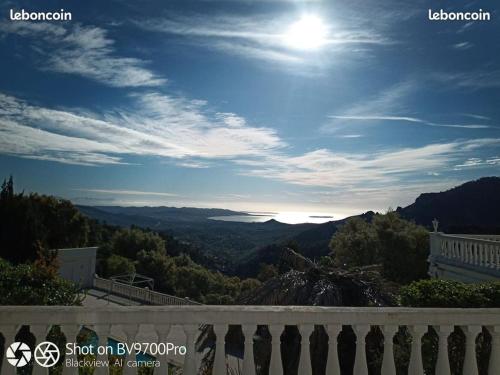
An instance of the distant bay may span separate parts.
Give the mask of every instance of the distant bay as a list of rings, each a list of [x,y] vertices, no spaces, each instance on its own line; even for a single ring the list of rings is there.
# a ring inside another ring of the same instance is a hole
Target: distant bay
[[[289,224],[312,223],[319,224],[334,220],[334,216],[321,213],[293,212],[271,213],[253,212],[249,212],[245,215],[229,215],[208,217],[212,220],[236,222],[253,223],[262,223],[273,219],[280,222]]]

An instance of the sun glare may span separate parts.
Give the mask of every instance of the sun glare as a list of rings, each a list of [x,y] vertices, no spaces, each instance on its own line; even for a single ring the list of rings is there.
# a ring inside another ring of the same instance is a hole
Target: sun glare
[[[319,17],[312,15],[302,16],[302,18],[291,25],[286,33],[285,32],[284,39],[285,43],[291,48],[305,50],[311,50],[320,48],[327,42],[327,27]]]

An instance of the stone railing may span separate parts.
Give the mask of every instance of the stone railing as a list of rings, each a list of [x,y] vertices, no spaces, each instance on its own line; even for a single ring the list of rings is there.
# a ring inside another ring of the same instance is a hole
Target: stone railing
[[[433,276],[439,277],[439,268],[443,269],[443,266],[451,266],[455,269],[447,273],[459,275],[459,268],[464,268],[464,281],[468,281],[468,277],[473,279],[469,281],[475,281],[486,280],[500,278],[500,236],[494,235],[443,234],[445,233],[434,232],[430,234],[430,255],[429,259],[430,265],[429,273]]]
[[[244,338],[244,351],[241,374],[246,375],[256,375],[254,356],[254,337],[258,326],[267,326],[271,337],[271,357],[269,365],[269,375],[283,375],[282,348],[281,336],[285,326],[296,326],[302,336],[297,374],[312,375],[310,337],[316,326],[323,326],[329,338],[326,375],[340,375],[337,339],[346,326],[351,326],[357,338],[353,375],[368,375],[365,339],[372,326],[378,326],[385,337],[381,375],[396,375],[393,338],[401,325],[407,328],[412,337],[408,375],[423,375],[422,350],[422,337],[432,326],[438,335],[436,374],[450,375],[450,366],[448,354],[448,337],[456,327],[460,327],[466,339],[465,358],[462,371],[463,375],[478,375],[476,339],[484,327],[491,333],[491,354],[482,367],[487,367],[489,375],[500,375],[500,309],[443,309],[387,308],[312,307],[236,306],[156,306],[89,308],[79,307],[0,307],[0,329],[7,345],[14,341],[18,329],[23,325],[28,325],[37,342],[45,341],[48,330],[55,325],[59,326],[69,342],[74,341],[82,325],[93,327],[99,338],[99,344],[104,345],[111,329],[119,326],[124,333],[128,344],[135,342],[143,330],[154,328],[154,342],[169,342],[171,329],[181,327],[184,333],[181,341],[173,344],[186,346],[187,351],[181,363],[184,375],[196,375],[201,362],[195,351],[195,343],[200,332],[200,325],[212,325],[216,336],[213,375],[226,375],[229,357],[225,352],[225,337],[229,325],[241,325]],[[15,368],[3,361],[1,375],[15,375]],[[33,375],[47,374],[47,369],[35,365]],[[137,369],[125,366],[124,375],[137,374]],[[65,367],[63,374],[78,374],[78,369]],[[97,367],[94,375],[107,374],[107,368]],[[166,368],[161,366],[155,370],[155,374],[166,375]],[[106,360],[106,355],[99,354],[97,360]],[[166,359],[156,358],[161,362]]]
[[[129,285],[111,280],[98,277],[95,277],[94,282],[94,288],[105,291],[110,294],[117,295],[141,302],[152,305],[196,305],[200,303],[185,298],[181,298],[166,294],[153,291],[145,288],[141,288]]]

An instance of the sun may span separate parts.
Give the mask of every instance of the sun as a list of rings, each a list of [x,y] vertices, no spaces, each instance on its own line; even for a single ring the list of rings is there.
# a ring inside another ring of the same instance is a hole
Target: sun
[[[326,26],[319,17],[312,15],[305,15],[296,22],[292,24],[284,35],[284,41],[287,46],[291,48],[303,50],[314,50],[319,48],[326,44],[328,31]]]

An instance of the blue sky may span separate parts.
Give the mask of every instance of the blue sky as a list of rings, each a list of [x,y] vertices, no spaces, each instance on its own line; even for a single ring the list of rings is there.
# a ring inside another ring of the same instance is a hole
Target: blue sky
[[[410,204],[421,192],[440,191],[481,176],[500,175],[500,25],[498,7],[493,1],[330,1],[131,1],[36,1],[3,1],[1,5],[0,40],[2,78],[0,82],[0,176],[13,174],[19,189],[57,195],[82,204],[157,205],[220,207],[244,210],[325,212],[340,217],[370,209],[379,210]],[[62,8],[73,13],[72,22],[15,22],[8,20],[9,10],[52,11]],[[455,11],[484,10],[492,13],[491,22],[432,22],[427,19],[428,9]]]

